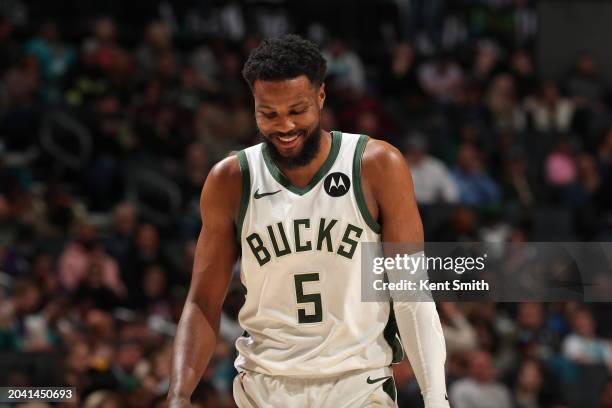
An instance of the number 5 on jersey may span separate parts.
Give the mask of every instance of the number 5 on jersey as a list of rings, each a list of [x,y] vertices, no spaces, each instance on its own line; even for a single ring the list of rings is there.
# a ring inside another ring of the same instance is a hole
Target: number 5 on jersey
[[[298,323],[302,324],[305,323],[317,323],[322,322],[322,306],[321,293],[304,294],[303,284],[307,282],[319,282],[319,273],[305,273],[303,274],[298,274],[294,275],[297,304],[309,303],[313,303],[314,307],[314,314],[307,314],[305,308],[298,308]]]

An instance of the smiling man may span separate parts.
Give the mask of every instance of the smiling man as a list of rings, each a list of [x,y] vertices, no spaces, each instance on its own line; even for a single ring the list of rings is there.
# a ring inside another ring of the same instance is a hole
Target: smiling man
[[[229,285],[234,261],[241,256],[241,279],[248,292],[238,320],[246,333],[235,342],[239,353],[235,365],[239,373],[234,382],[234,397],[239,407],[396,407],[396,392],[390,365],[402,359],[402,346],[412,364],[427,408],[448,408],[444,374],[445,346],[434,303],[361,302],[360,243],[365,242],[423,242],[423,229],[415,201],[410,173],[402,154],[391,145],[365,136],[320,129],[320,118],[325,99],[326,64],[316,45],[293,35],[263,41],[251,54],[242,71],[253,92],[257,125],[264,141],[218,163],[210,172],[201,195],[202,228],[197,245],[191,285],[176,336],[169,397],[170,407],[189,407],[191,395],[214,352],[219,327],[220,311]]]

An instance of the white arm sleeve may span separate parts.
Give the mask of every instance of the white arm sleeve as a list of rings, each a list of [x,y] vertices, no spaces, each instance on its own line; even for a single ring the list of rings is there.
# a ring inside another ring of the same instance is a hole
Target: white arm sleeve
[[[408,298],[418,301],[401,301],[407,299],[400,293],[391,291],[395,316],[403,348],[409,360],[420,388],[426,408],[450,408],[446,391],[445,367],[446,351],[444,336],[438,314],[430,293],[422,291],[411,294]],[[387,271],[389,282],[398,282],[405,278],[417,282],[422,279],[427,279],[427,265],[423,265],[411,274],[407,276],[406,271],[396,270]],[[423,250],[410,256],[418,258],[424,256]]]
[[[444,337],[434,302],[394,302],[393,305],[396,321],[399,331],[403,348],[410,362],[421,390],[426,408],[449,408],[449,403],[447,399],[444,367],[446,356],[446,351]]]

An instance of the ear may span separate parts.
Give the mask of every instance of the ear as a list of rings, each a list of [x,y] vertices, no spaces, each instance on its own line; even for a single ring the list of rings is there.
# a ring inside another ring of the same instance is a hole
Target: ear
[[[318,92],[317,101],[319,108],[319,110],[322,110],[323,108],[326,95],[325,92],[325,85],[323,82],[320,87]]]

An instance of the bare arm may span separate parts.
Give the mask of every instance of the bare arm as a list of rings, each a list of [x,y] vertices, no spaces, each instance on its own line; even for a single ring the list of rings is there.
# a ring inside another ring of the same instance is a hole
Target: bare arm
[[[364,191],[370,212],[379,219],[382,227],[382,242],[414,243],[407,254],[421,251],[424,238],[422,223],[415,199],[412,180],[408,166],[402,155],[396,148],[382,141],[370,140],[365,149],[362,165]],[[420,387],[426,408],[449,408],[446,390],[444,367],[446,355],[445,344],[440,322],[434,303],[425,301],[415,302],[393,301],[393,307],[403,347],[412,367]],[[385,253],[385,256],[392,256],[396,254]]]
[[[171,408],[190,407],[190,398],[214,352],[218,335],[221,307],[224,301],[231,278],[232,269],[237,257],[237,247],[234,224],[240,200],[240,168],[236,157],[230,157],[217,164],[209,174],[203,188],[200,201],[202,225],[196,248],[191,283],[179,324],[174,344],[170,384],[168,398]]]

